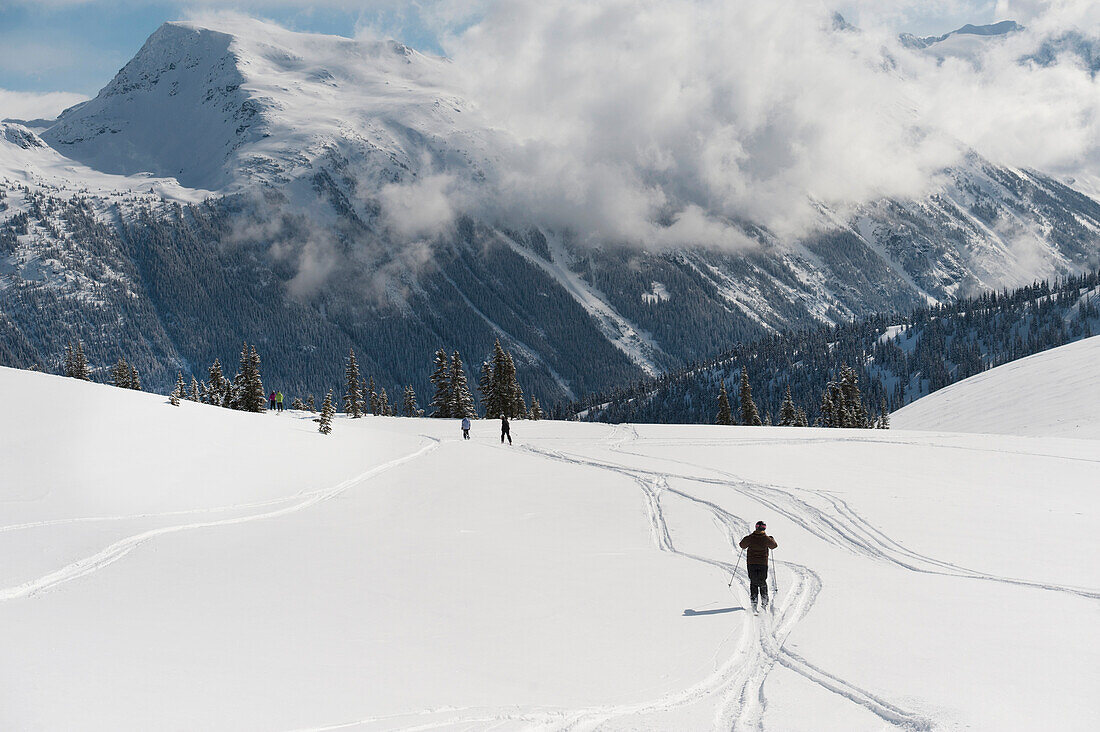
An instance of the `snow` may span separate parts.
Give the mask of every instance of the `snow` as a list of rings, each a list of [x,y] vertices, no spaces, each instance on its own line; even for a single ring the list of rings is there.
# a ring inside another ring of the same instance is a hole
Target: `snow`
[[[904,407],[891,416],[891,425],[899,429],[1096,439],[1100,439],[1100,380],[1096,379],[1097,365],[1100,361],[1100,336],[1095,336],[1002,365],[939,390]]]
[[[1098,557],[1100,453],[1091,441],[917,432],[513,422],[514,447],[500,446],[496,422],[476,422],[469,443],[450,420],[339,417],[326,438],[305,413],[245,414],[42,374],[0,368],[0,460],[3,464],[0,587],[0,716],[6,728],[91,729],[752,729],[801,730],[1096,728]],[[729,590],[735,542],[761,517],[778,540],[776,613],[751,615],[742,563]],[[1058,534],[1034,548],[1028,540],[1040,531]]]
[[[40,138],[27,128],[17,124],[0,122],[0,184],[5,182],[28,186],[33,189],[47,188],[52,195],[67,198],[80,194],[92,194],[102,196],[141,194],[147,199],[185,203],[198,203],[213,195],[208,191],[183,187],[175,178],[153,176],[148,174],[118,175],[99,171],[65,157],[45,144]]]

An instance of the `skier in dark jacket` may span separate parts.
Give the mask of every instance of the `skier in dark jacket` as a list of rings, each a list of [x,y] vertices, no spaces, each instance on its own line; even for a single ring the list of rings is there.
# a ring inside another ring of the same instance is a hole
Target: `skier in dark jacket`
[[[510,446],[512,443],[512,439],[510,433],[510,426],[509,421],[505,414],[501,414],[501,444],[503,444],[506,437]]]
[[[463,433],[463,437],[466,441],[470,439],[469,431],[471,428],[471,422],[468,416],[462,418],[461,424],[461,428]]]
[[[758,521],[755,526],[755,531],[742,539],[739,543],[740,548],[747,550],[746,562],[748,575],[750,582],[750,598],[755,613],[759,594],[763,608],[767,608],[769,599],[767,583],[769,551],[777,548],[777,542],[773,537],[766,535],[766,525],[764,521]]]

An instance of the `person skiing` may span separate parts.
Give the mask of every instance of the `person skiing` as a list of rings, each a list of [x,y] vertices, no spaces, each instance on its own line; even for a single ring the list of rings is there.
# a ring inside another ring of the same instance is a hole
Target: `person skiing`
[[[469,440],[470,438],[469,432],[471,428],[471,422],[468,416],[464,416],[461,422],[461,427],[463,434],[463,440]]]
[[[765,610],[769,601],[767,584],[769,551],[777,548],[777,543],[774,538],[766,534],[766,522],[758,521],[755,526],[755,531],[742,539],[739,543],[739,547],[747,550],[746,562],[748,575],[750,582],[750,596],[754,614],[757,610],[758,594]]]
[[[510,446],[512,443],[512,439],[510,433],[510,426],[508,418],[503,414],[501,414],[501,444],[503,444],[506,437]]]
[[[283,411],[284,405],[284,394],[280,391],[276,393],[276,397],[277,411]]]
[[[276,408],[276,394],[273,390],[269,396],[270,410],[275,412]]]

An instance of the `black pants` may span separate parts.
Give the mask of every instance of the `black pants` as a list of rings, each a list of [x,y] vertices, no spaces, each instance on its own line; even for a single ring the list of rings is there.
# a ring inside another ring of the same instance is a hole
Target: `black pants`
[[[747,566],[747,570],[750,583],[750,599],[755,607],[759,593],[764,607],[768,606],[768,589],[767,585],[768,569],[768,565],[758,565],[752,564]]]
[[[467,429],[463,429],[463,436],[466,440],[470,439],[469,434],[469,430]]]
[[[503,444],[506,437],[509,444],[512,444],[512,439],[510,435],[510,431],[502,431],[501,438],[501,444]]]

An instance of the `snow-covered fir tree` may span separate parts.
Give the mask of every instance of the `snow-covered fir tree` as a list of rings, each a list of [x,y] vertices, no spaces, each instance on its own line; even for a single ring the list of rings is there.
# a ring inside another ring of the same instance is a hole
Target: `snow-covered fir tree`
[[[141,381],[138,373],[136,369],[133,365],[129,365],[129,388],[135,390],[142,391],[142,386]]]
[[[363,398],[360,386],[360,376],[358,364],[354,350],[350,349],[346,364],[345,374],[346,378],[346,385],[344,397],[344,412],[352,418],[358,418],[362,416],[363,406]]]
[[[718,398],[718,412],[715,420],[715,424],[720,425],[733,425],[733,417],[727,391],[723,382],[720,387]]]
[[[330,388],[324,399],[319,417],[315,419],[319,424],[319,432],[326,435],[331,433],[332,429],[332,421],[335,414],[335,409],[332,398],[333,394]]]
[[[372,415],[377,416],[381,415],[381,402],[376,387],[373,376],[370,376],[364,390],[365,401],[369,404],[369,408]]]
[[[222,367],[219,360],[216,357],[208,371],[207,394],[205,401],[209,404],[217,406],[228,406],[228,388],[229,384],[222,371]]]
[[[196,377],[192,374],[190,387],[187,398],[191,401],[196,402],[200,401],[200,386]]]
[[[123,357],[120,357],[116,364],[111,370],[111,383],[115,386],[121,388],[130,388],[130,368]]]
[[[882,397],[880,405],[880,411],[877,426],[878,429],[889,429],[890,421],[890,415],[888,405],[885,397]]]
[[[67,345],[65,355],[65,376],[83,380],[90,380],[89,370],[86,358],[84,353],[82,341],[78,341],[75,347],[70,343]]]
[[[186,398],[186,387],[183,379],[182,372],[178,371],[176,383],[172,391],[169,396],[169,400],[172,405],[176,406],[180,406],[180,400]]]
[[[455,350],[452,356],[449,383],[450,397],[448,411],[450,417],[455,418],[469,417],[475,419],[477,415],[473,397],[470,391],[459,351]]]
[[[377,398],[378,402],[378,415],[385,416],[391,416],[391,409],[386,389],[383,387]]]
[[[444,349],[438,349],[435,354],[434,366],[430,381],[433,385],[434,391],[432,399],[429,405],[431,418],[450,418],[451,397],[450,380],[450,361]]]
[[[493,374],[492,367],[489,362],[485,361],[481,367],[477,386],[482,414],[489,418],[493,414],[491,410],[491,403],[493,399]]]
[[[412,385],[407,385],[404,390],[402,405],[402,415],[406,417],[416,417],[420,416],[420,412],[415,391]]]
[[[529,419],[537,421],[543,419],[544,415],[543,411],[537,397],[532,396],[529,412]]]
[[[743,367],[741,374],[740,397],[741,419],[741,423],[747,426],[761,426],[762,424],[757,408],[753,400],[751,388],[748,377],[747,368]]]
[[[256,413],[265,411],[266,400],[260,372],[260,358],[254,346],[250,348],[246,342],[242,348],[240,360],[240,369],[233,382],[234,400],[234,408],[243,411]]]
[[[316,412],[315,401],[315,396],[311,393],[306,396],[305,405],[308,410],[312,412]]]
[[[789,383],[786,388],[783,401],[780,408],[779,423],[780,426],[795,426],[798,421],[798,412],[792,400]]]
[[[291,405],[291,409],[299,411],[303,411],[307,408],[305,404],[300,397],[295,397],[292,401]]]

